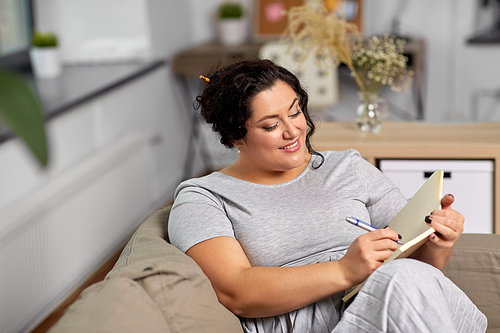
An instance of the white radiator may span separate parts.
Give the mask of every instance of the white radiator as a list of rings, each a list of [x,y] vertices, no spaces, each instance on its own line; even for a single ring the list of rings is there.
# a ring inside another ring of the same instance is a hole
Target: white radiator
[[[65,298],[86,276],[91,271],[99,266],[103,259],[117,249],[152,209],[153,166],[151,144],[148,135],[136,134],[126,137],[88,158],[77,166],[65,172],[0,215],[0,332],[5,333],[30,331]]]

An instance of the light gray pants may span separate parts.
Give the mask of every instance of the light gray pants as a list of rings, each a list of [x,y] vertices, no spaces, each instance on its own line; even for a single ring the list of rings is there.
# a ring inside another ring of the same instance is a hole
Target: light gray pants
[[[460,289],[444,276],[440,270],[416,260],[408,259],[400,259],[383,265],[370,276],[354,300],[345,311],[340,321],[333,330],[334,333],[365,332],[399,332],[403,333],[424,332],[462,332],[466,333],[485,332],[487,325],[486,318]]]

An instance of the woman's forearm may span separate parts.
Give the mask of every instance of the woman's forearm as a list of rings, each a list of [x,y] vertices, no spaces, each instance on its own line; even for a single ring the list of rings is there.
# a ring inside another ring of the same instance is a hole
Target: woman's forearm
[[[359,237],[351,244],[346,253],[340,260],[301,266],[285,267],[251,266],[247,257],[237,240],[231,237],[224,236],[210,239],[197,244],[190,248],[186,253],[195,260],[210,280],[221,303],[234,313],[242,317],[263,317],[276,315],[292,311],[354,286],[363,281],[391,255],[396,248],[397,233],[391,230],[379,229],[363,235]]]
[[[215,287],[220,302],[236,315],[243,317],[263,317],[277,315],[295,310],[353,286],[353,284],[345,279],[338,261],[294,267],[250,267],[242,269],[235,275],[229,284],[219,287]]]

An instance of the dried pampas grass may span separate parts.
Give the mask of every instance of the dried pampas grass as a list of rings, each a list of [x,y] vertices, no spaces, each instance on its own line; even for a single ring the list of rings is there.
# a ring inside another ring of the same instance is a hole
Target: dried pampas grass
[[[365,90],[362,82],[357,75],[351,59],[351,52],[362,46],[362,38],[356,24],[347,22],[345,18],[341,16],[335,11],[329,12],[322,6],[314,6],[305,5],[291,8],[288,12],[288,27],[283,36],[282,41],[291,42],[289,51],[296,53],[298,62],[305,60],[310,53],[314,52],[317,63],[322,66],[332,66],[336,67],[341,63],[346,64],[349,68],[360,89],[364,92]]]

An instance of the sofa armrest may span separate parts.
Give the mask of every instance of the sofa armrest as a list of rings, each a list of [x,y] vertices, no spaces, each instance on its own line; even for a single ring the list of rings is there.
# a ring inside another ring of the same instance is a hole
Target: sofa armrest
[[[96,333],[117,332],[125,333],[146,332],[169,332],[169,327],[160,309],[153,301],[146,291],[136,282],[126,278],[116,278],[99,282],[85,289],[78,298],[65,312],[61,319],[50,329],[49,333],[77,333],[92,332]]]
[[[126,278],[135,281],[146,291],[162,313],[169,327],[176,332],[192,332],[217,333],[221,332],[242,333],[242,327],[239,319],[222,305],[220,304],[209,280],[195,261],[165,240],[165,233],[170,211],[170,206],[154,213],[141,224],[124,249],[114,268],[107,274],[106,279]]]
[[[485,314],[488,319],[488,331],[495,329],[500,329],[500,235],[486,234],[463,234],[454,246],[452,256],[442,272],[453,281],[459,288],[463,290],[478,308]]]

